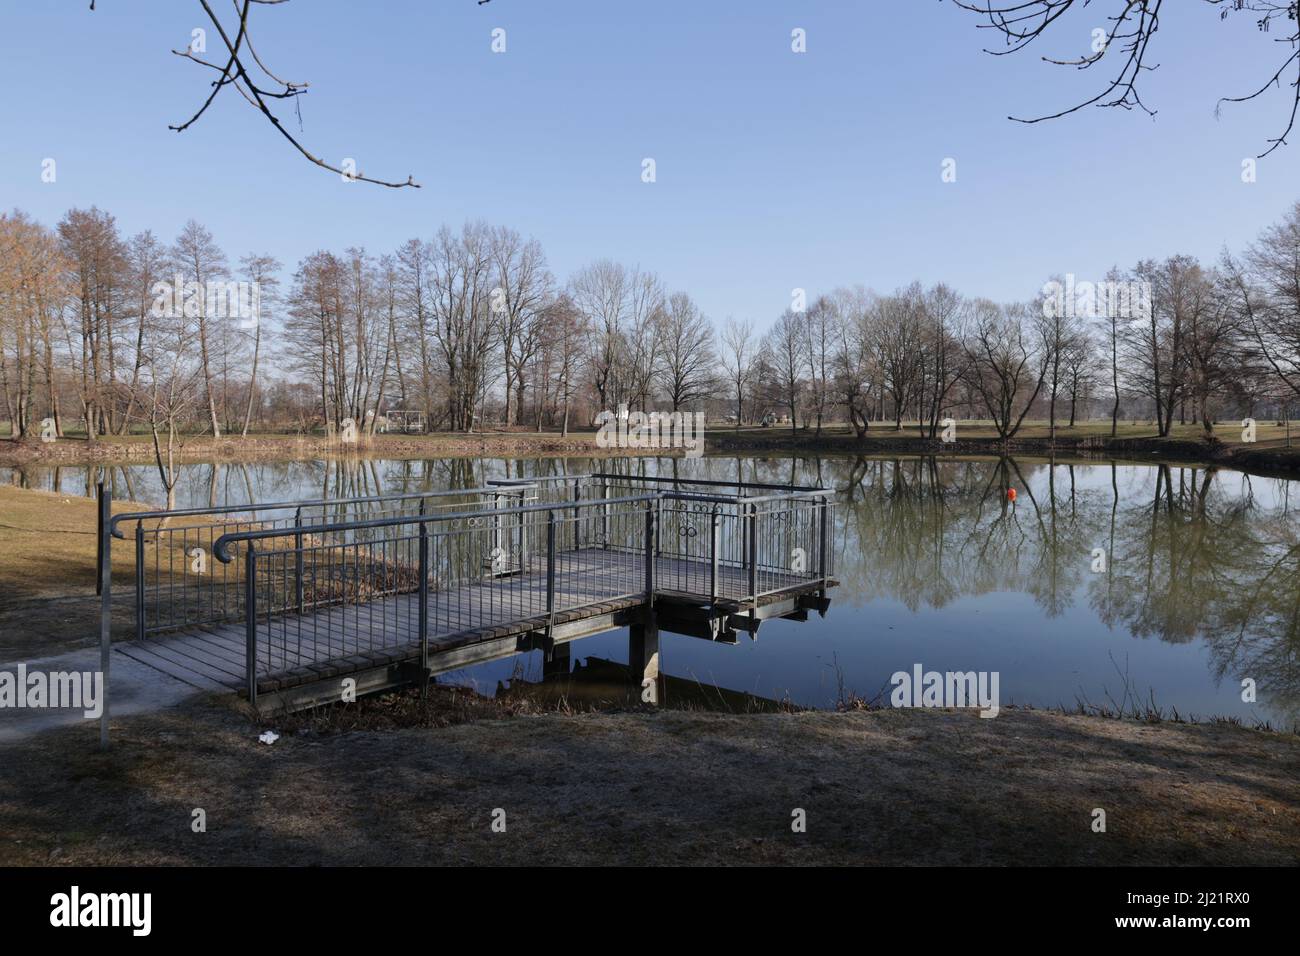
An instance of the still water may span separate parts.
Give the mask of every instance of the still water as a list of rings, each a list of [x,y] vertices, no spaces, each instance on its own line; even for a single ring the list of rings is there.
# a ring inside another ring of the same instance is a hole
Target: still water
[[[836,587],[826,619],[766,622],[757,638],[732,647],[666,634],[663,649],[664,672],[687,680],[811,706],[831,706],[847,692],[871,699],[887,687],[894,671],[924,670],[999,671],[1002,703],[1042,706],[1110,705],[1126,697],[1189,717],[1223,715],[1290,725],[1300,718],[1300,491],[1292,508],[1293,482],[1220,469],[1091,461],[807,458],[587,460],[345,460],[187,465],[177,490],[177,507],[474,487],[486,479],[605,470],[719,479],[829,485],[836,490]],[[0,480],[83,495],[95,478],[84,468],[0,470]],[[166,501],[152,465],[111,468],[116,497],[159,503]],[[584,639],[573,648],[574,657],[626,661],[626,631]],[[455,675],[489,693],[516,670],[514,662],[496,662]],[[1242,680],[1255,682],[1257,701],[1243,701]],[[529,677],[541,672],[540,654],[523,667]],[[1009,486],[1019,491],[1015,503],[1006,501]]]

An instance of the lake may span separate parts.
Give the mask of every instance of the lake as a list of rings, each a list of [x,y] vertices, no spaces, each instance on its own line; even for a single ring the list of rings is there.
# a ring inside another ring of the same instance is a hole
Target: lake
[[[674,677],[810,706],[827,707],[848,693],[871,699],[887,687],[894,671],[999,671],[1002,703],[1044,707],[1111,706],[1125,697],[1188,717],[1227,716],[1291,725],[1300,713],[1300,514],[1289,506],[1294,482],[1192,466],[1031,459],[957,460],[919,456],[885,459],[767,457],[684,459],[348,460],[186,465],[177,490],[177,507],[474,487],[488,478],[613,471],[733,480],[827,484],[836,490],[836,587],[826,619],[767,622],[756,640],[732,647],[666,634],[662,668]],[[95,477],[85,466],[0,469],[0,481],[84,495]],[[112,468],[116,496],[158,503],[166,500],[152,464]],[[586,639],[573,646],[574,657],[626,661],[626,631]],[[504,660],[455,675],[489,693],[516,672],[516,663]],[[523,663],[525,676],[541,674],[540,653]],[[1257,701],[1242,701],[1242,679],[1254,680]]]

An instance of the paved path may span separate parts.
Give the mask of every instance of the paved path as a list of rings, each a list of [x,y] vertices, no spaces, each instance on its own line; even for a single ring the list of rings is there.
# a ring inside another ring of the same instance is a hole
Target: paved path
[[[130,658],[115,650],[111,662],[112,717],[159,710],[172,706],[200,692],[195,687]],[[98,734],[98,718],[86,719],[83,709],[39,709],[0,707],[0,744],[25,740],[42,731],[79,724],[86,725],[88,733]],[[19,663],[25,664],[26,672],[98,672],[100,663],[100,652],[96,647],[46,658],[0,663],[0,671],[17,676]]]

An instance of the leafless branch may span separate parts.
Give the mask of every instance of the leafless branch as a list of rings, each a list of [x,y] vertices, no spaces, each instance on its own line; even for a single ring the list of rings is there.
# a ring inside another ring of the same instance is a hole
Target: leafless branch
[[[1120,69],[1099,94],[1068,108],[1035,118],[1007,117],[1017,122],[1034,123],[1059,118],[1091,106],[1139,109],[1154,117],[1155,113],[1142,102],[1137,86],[1142,74],[1159,67],[1148,63],[1150,44],[1159,27],[1159,17],[1164,0],[1113,0],[1120,8],[1109,18],[1104,38],[1091,53],[1073,58],[1042,57],[1043,62],[1085,70],[1101,63],[1112,50],[1119,50]],[[1067,11],[1089,7],[1091,0],[952,0],[957,6],[988,19],[978,27],[1002,33],[1006,44],[1002,50],[986,49],[989,54],[1001,56],[1020,51],[1041,38]],[[1256,24],[1260,32],[1268,33],[1274,22],[1289,21],[1290,33],[1276,41],[1290,45],[1290,53],[1269,80],[1249,95],[1222,98],[1218,103],[1240,103],[1256,98],[1273,86],[1280,87],[1283,76],[1293,70],[1291,85],[1295,91],[1285,129],[1280,136],[1267,141],[1271,144],[1260,158],[1285,144],[1300,115],[1300,33],[1297,0],[1202,0],[1219,8],[1221,20],[1235,13],[1250,12],[1258,15]]]
[[[222,40],[228,55],[225,66],[200,58],[192,49],[170,51],[175,54],[221,74],[212,83],[211,90],[197,111],[187,121],[167,127],[178,132],[185,131],[202,117],[223,89],[229,86],[237,90],[246,101],[263,115],[288,142],[311,163],[352,180],[367,182],[389,188],[420,187],[410,175],[405,181],[387,181],[332,165],[310,151],[286,129],[267,101],[295,99],[307,92],[308,84],[304,82],[293,82],[282,79],[268,68],[253,46],[249,28],[249,12],[253,4],[268,6],[280,5],[288,0],[231,0],[238,19],[238,27],[232,40],[229,32],[207,0],[198,1]],[[272,86],[263,86],[264,80],[256,79],[245,66],[245,54]],[[95,10],[95,1],[91,0],[90,9]]]

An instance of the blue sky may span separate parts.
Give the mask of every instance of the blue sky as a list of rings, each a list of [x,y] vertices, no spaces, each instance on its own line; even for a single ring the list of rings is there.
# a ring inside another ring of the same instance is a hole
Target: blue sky
[[[126,233],[148,228],[169,241],[190,216],[209,226],[232,260],[249,251],[270,252],[290,266],[315,249],[359,245],[377,253],[471,217],[508,225],[540,239],[559,278],[594,258],[609,257],[658,271],[670,288],[688,290],[711,317],[746,316],[765,326],[788,305],[793,286],[817,292],[858,281],[883,292],[913,280],[947,280],[968,294],[1004,299],[1029,297],[1054,273],[1099,279],[1110,265],[1183,252],[1213,259],[1225,243],[1238,249],[1300,197],[1300,140],[1260,162],[1255,184],[1241,183],[1241,162],[1282,129],[1287,90],[1213,114],[1218,96],[1246,92],[1270,74],[1279,49],[1244,16],[1220,23],[1217,9],[1191,0],[1168,4],[1142,94],[1159,115],[1096,109],[1035,127],[1011,123],[1006,115],[1053,111],[1094,94],[1105,77],[1042,64],[1035,53],[994,59],[980,50],[994,38],[972,15],[937,0],[840,0],[630,3],[613,0],[448,0],[360,3],[308,0],[254,9],[257,52],[280,75],[312,83],[301,105],[304,143],[333,162],[355,156],[365,174],[422,182],[421,191],[350,184],[307,164],[232,90],[185,134],[166,129],[191,114],[207,93],[208,71],[172,55],[204,21],[197,2],[152,0],[28,3],[5,0],[0,18],[0,208],[18,207],[53,225],[69,207],[96,204],[114,213]],[[1099,2],[1060,24],[1041,53],[1078,56],[1111,4]],[[790,31],[806,29],[808,53],[791,53]],[[491,53],[491,30],[506,29],[507,53]],[[656,159],[657,183],[641,182],[642,158]],[[945,157],[957,160],[957,182],[940,182]],[[41,161],[57,160],[57,182],[41,182]],[[296,133],[292,108],[281,114]]]

